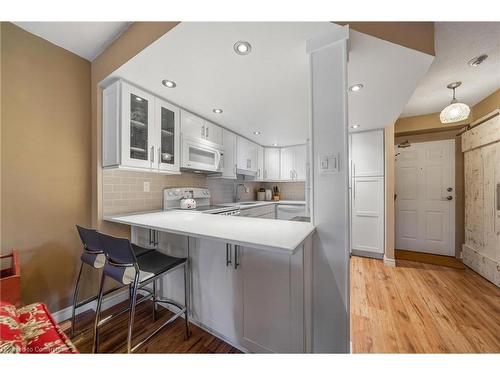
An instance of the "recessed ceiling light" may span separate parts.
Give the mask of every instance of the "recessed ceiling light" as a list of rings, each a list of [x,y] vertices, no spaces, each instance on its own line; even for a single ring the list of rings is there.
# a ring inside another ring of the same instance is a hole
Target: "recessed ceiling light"
[[[273,146],[278,146],[278,143],[273,143]]]
[[[488,56],[487,54],[483,54],[481,55],[476,57],[468,61],[468,65],[475,67],[479,66],[482,63],[488,58]]]
[[[253,134],[256,135],[260,135],[263,133],[259,131],[254,131]]]
[[[219,114],[223,112],[223,110],[219,108],[215,108],[217,109],[213,109],[213,112],[217,114]]]
[[[360,125],[356,124],[354,125],[352,125],[351,128],[355,129],[360,127]]]
[[[234,51],[239,55],[247,55],[251,52],[252,48],[252,47],[249,42],[245,41],[237,41],[234,45]]]
[[[176,87],[176,83],[175,82],[170,80],[165,79],[161,81],[163,82],[162,83],[165,87],[170,88],[174,88]]]
[[[364,86],[362,85],[364,84],[357,83],[359,84],[355,84],[349,87],[349,91],[354,92],[360,91]]]
[[[142,98],[138,97],[134,98],[137,100],[135,101],[142,102]]]

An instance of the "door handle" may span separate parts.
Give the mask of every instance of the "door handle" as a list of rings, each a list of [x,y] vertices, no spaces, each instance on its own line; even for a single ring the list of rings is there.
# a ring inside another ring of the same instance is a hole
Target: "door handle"
[[[239,247],[238,245],[234,245],[234,258],[235,260],[234,265],[234,269],[237,269],[240,264],[238,261],[238,253]]]
[[[448,196],[447,195],[446,200],[450,201],[454,198],[451,196],[452,195]]]
[[[230,265],[232,265],[232,263],[230,251],[231,246],[228,242],[226,245],[226,267]]]

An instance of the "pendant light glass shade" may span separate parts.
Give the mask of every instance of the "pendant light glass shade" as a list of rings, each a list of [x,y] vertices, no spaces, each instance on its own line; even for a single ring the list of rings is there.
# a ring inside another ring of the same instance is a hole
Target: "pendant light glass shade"
[[[467,119],[470,113],[470,108],[466,104],[457,102],[453,102],[441,111],[440,116],[441,123],[445,124],[458,122]]]
[[[459,82],[455,82],[448,85],[448,88],[453,90],[453,99],[450,104],[441,111],[440,115],[440,119],[441,123],[446,124],[458,122],[464,120],[468,118],[470,113],[470,109],[468,105],[458,102],[455,96],[455,89],[462,84]]]

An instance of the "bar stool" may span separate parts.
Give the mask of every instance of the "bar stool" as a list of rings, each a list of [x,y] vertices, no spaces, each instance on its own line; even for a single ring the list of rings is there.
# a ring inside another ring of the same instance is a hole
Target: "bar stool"
[[[71,326],[70,337],[74,337],[75,329],[75,313],[77,308],[95,300],[99,297],[96,295],[79,302],[77,301],[82,273],[84,265],[86,265],[97,271],[103,268],[106,260],[104,253],[101,249],[97,230],[86,228],[76,225],[77,230],[81,239],[83,247],[83,251],[81,257],[81,263],[74,291],[72,307]],[[136,245],[133,245],[133,250],[136,257],[142,256],[150,251],[155,250],[140,247]],[[119,289],[120,288],[115,288],[108,291],[103,295],[107,295]]]
[[[93,352],[97,353],[99,345],[99,329],[113,318],[127,311],[129,312],[127,343],[127,352],[132,353],[162,329],[184,314],[185,320],[186,339],[190,336],[188,315],[189,311],[188,265],[187,258],[179,258],[170,256],[157,251],[152,251],[138,257],[134,253],[133,246],[127,238],[117,238],[106,234],[98,233],[99,239],[106,258],[106,262],[103,270],[97,304],[94,328],[94,339]],[[145,338],[132,347],[132,336],[136,305],[151,298],[153,302],[153,312],[157,303],[176,306],[180,310]],[[105,279],[109,277],[119,283],[122,287],[129,286],[132,291],[129,307],[108,316],[101,320],[100,315]],[[155,282],[168,273],[182,267],[184,271],[184,306],[172,300],[156,298]],[[137,299],[138,290],[145,291],[145,295]],[[144,288],[153,282],[153,291]]]

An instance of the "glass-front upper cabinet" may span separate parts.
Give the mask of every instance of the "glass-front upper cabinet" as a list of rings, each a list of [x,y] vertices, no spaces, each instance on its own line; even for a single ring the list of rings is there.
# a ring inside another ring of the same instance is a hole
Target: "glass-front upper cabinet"
[[[179,137],[180,125],[180,109],[162,100],[157,98],[155,115],[158,138],[158,162],[157,167],[161,170],[179,171],[180,151]]]
[[[180,109],[173,105],[126,82],[119,80],[110,85],[103,90],[102,145],[102,168],[118,168],[168,173],[180,173]]]
[[[124,82],[122,82],[122,139],[123,143],[122,154],[122,161],[124,165],[135,167],[141,167],[150,168],[154,166],[155,162],[154,133],[154,104],[155,98],[151,95]]]

